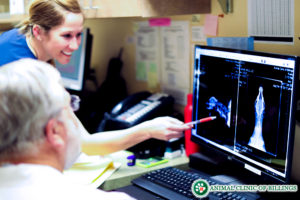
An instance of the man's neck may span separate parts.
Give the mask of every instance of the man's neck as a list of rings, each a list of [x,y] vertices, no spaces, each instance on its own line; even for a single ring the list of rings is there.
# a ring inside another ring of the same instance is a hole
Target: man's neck
[[[64,168],[63,167],[57,160],[56,158],[48,156],[34,156],[30,155],[32,156],[17,156],[11,157],[7,159],[0,160],[0,166],[6,165],[9,164],[17,165],[20,164],[31,164],[44,165],[52,167],[62,172]]]

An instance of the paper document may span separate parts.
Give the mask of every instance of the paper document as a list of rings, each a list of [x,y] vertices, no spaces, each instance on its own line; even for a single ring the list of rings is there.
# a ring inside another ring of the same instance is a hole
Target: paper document
[[[86,154],[82,154],[79,158],[70,169],[64,171],[63,173],[71,182],[87,185],[89,185],[95,188],[98,188],[115,170],[119,168],[121,164],[119,163],[114,163],[111,158],[105,158],[98,156],[87,156]]]
[[[205,42],[206,40],[206,35],[204,33],[204,27],[202,26],[193,26],[191,30],[192,40],[194,42]]]
[[[159,51],[160,53],[159,46],[159,27],[153,27],[149,26],[148,22],[138,22],[138,29],[136,33],[137,40],[136,45],[136,79],[142,81],[147,81],[150,89],[154,89],[158,86],[159,82],[159,75],[160,77],[158,66],[159,68]]]
[[[185,21],[172,21],[171,26],[165,27],[161,27],[161,63],[162,77],[161,86],[163,92],[172,95],[175,99],[176,103],[183,105],[187,104],[186,103],[186,96],[189,91],[190,81],[189,49],[189,40],[190,42],[189,33],[189,22]]]

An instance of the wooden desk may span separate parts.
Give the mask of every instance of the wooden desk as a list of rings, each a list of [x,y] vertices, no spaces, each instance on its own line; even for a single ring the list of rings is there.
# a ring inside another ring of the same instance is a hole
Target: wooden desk
[[[130,185],[132,180],[148,172],[158,169],[170,166],[185,170],[188,169],[188,164],[189,160],[188,157],[184,156],[179,157],[172,159],[168,159],[170,160],[166,163],[156,166],[148,168],[145,168],[137,166],[127,166],[127,156],[131,155],[131,153],[125,151],[121,151],[110,155],[114,162],[119,162],[121,163],[121,167],[108,178],[99,188],[105,190],[111,190]]]

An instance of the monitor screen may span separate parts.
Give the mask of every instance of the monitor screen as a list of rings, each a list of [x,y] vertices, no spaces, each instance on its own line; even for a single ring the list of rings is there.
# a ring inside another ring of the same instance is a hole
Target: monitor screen
[[[245,168],[261,176],[270,178],[275,182],[288,183],[290,175],[295,123],[295,108],[296,96],[295,87],[298,80],[298,67],[299,63],[297,56],[290,56],[258,52],[228,49],[196,45],[194,57],[193,104],[193,120],[197,120],[210,116],[215,116],[216,119],[208,122],[195,125],[192,130],[192,141],[201,144],[206,144],[214,149],[221,150],[230,160],[237,161],[242,164]]]
[[[81,42],[79,47],[72,55],[69,63],[64,65],[60,64],[59,62],[55,61],[56,68],[60,71],[61,74],[64,87],[69,90],[79,91],[83,90],[86,73],[89,68],[90,58],[91,46],[92,40],[92,36],[89,32],[89,28],[85,28],[83,31],[81,38]]]

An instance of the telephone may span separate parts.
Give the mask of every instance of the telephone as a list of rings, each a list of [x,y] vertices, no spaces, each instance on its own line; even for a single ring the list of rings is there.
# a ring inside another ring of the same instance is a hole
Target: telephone
[[[131,127],[140,123],[147,120],[160,116],[171,115],[173,111],[174,98],[172,96],[162,93],[151,94],[150,92],[142,92],[136,93],[126,98],[115,106],[110,113],[105,113],[104,118],[99,126],[98,131],[118,130]]]
[[[115,106],[109,113],[106,112],[102,121],[99,126],[97,131],[102,132],[100,131],[118,130],[128,128],[138,124],[144,121],[152,119],[156,117],[163,116],[169,116],[173,114],[174,97],[163,93],[157,93],[153,94],[149,92],[145,91],[136,93],[126,98]],[[165,142],[153,139],[151,139],[134,146],[127,150],[133,151],[137,157],[141,158],[145,158],[153,156],[162,156],[164,152],[165,148]]]

